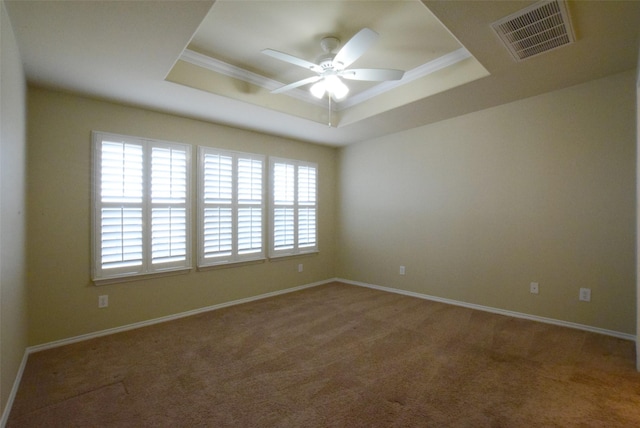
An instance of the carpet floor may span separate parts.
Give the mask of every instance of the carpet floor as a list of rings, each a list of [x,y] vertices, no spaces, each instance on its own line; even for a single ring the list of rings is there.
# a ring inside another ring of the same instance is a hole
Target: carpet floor
[[[335,283],[35,353],[29,357],[7,427],[557,427],[640,427],[640,374],[634,370],[634,343],[621,339],[344,284]]]

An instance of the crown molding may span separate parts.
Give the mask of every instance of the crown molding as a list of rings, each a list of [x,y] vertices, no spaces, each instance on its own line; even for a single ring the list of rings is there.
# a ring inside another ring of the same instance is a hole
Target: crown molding
[[[472,56],[465,48],[460,48],[406,72],[401,80],[382,82],[358,94],[352,96],[340,102],[335,103],[335,110],[340,111],[352,107],[386,92],[464,60]],[[232,78],[240,80],[266,89],[270,91],[277,89],[285,84],[258,74],[185,48],[179,59],[189,63]],[[326,103],[314,97],[306,90],[295,88],[282,94],[312,104],[324,107]]]
[[[271,91],[285,85],[285,84],[258,74],[230,64],[200,53],[187,49],[185,49],[179,59],[192,64],[226,76],[246,82],[266,89]],[[300,89],[293,89],[283,94],[303,101],[309,103],[324,106],[324,103],[314,97],[307,91]]]
[[[464,47],[444,55],[406,72],[402,79],[393,81],[386,81],[351,97],[340,103],[336,110],[340,111],[354,106],[381,94],[433,73],[437,71],[455,64],[472,56]]]

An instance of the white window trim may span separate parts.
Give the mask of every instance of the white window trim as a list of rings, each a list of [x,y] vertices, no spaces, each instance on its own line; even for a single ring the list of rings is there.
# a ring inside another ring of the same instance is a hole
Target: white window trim
[[[266,159],[265,155],[219,149],[206,146],[199,146],[198,151],[198,234],[197,238],[198,252],[197,265],[198,269],[204,269],[218,267],[228,267],[233,265],[248,264],[256,262],[262,262],[266,260],[266,230],[265,223],[267,206],[266,201]],[[205,211],[206,205],[204,191],[205,158],[207,154],[232,157],[232,199],[229,206],[232,210],[232,230],[231,237],[232,243],[231,254],[206,257],[205,252]],[[261,185],[261,202],[259,206],[261,210],[261,247],[259,251],[241,255],[238,249],[238,210],[241,205],[238,200],[238,159],[248,159],[260,161],[262,166]]]
[[[92,219],[92,231],[91,236],[92,244],[92,269],[91,273],[94,284],[99,285],[135,280],[187,271],[191,269],[191,234],[191,208],[192,204],[191,193],[191,145],[180,143],[122,135],[112,133],[92,131],[92,199],[91,203]],[[125,268],[103,269],[101,265],[101,209],[104,205],[101,200],[101,142],[106,141],[118,141],[141,146],[143,150],[143,201],[139,204],[142,208],[142,219],[143,253],[141,265]],[[185,228],[186,252],[183,260],[154,265],[151,261],[151,241],[152,237],[151,220],[152,211],[151,188],[151,150],[156,147],[184,149],[186,157],[186,194],[184,206],[185,212]]]
[[[317,163],[303,161],[276,157],[269,157],[269,249],[268,256],[273,259],[283,257],[287,257],[315,253],[319,252],[318,243],[318,180],[319,172]],[[275,249],[275,208],[279,205],[275,203],[274,188],[274,167],[276,163],[284,163],[294,166],[294,201],[293,205],[294,213],[294,240],[292,248],[288,249]],[[298,200],[298,175],[299,167],[310,167],[315,169],[316,178],[315,189],[315,204],[306,206],[315,208],[316,221],[315,219],[315,245],[300,247],[298,232],[299,227],[298,216],[301,205]]]

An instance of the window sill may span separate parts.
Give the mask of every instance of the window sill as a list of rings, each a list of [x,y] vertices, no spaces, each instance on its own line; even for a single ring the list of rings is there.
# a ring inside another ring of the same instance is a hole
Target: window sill
[[[193,269],[190,267],[186,268],[182,268],[151,273],[145,274],[139,274],[116,277],[109,278],[95,279],[91,279],[95,286],[100,286],[128,282],[138,281],[155,278],[173,276],[185,274],[189,273]]]
[[[296,253],[297,254],[291,254],[273,255],[269,256],[269,260],[270,262],[274,262],[286,260],[291,259],[300,258],[317,255],[319,254],[319,250],[312,250],[312,251]]]
[[[228,262],[222,262],[217,264],[205,265],[196,267],[198,271],[204,271],[222,269],[240,267],[249,265],[260,264],[265,263],[267,259],[263,258],[262,259]]]

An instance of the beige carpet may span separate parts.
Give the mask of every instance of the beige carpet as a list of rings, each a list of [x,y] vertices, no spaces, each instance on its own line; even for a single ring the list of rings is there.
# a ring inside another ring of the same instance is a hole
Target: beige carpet
[[[37,353],[30,356],[9,420],[8,427],[455,427],[570,427],[640,427],[640,375],[634,369],[634,343],[620,339],[518,319],[353,286],[336,283]]]

